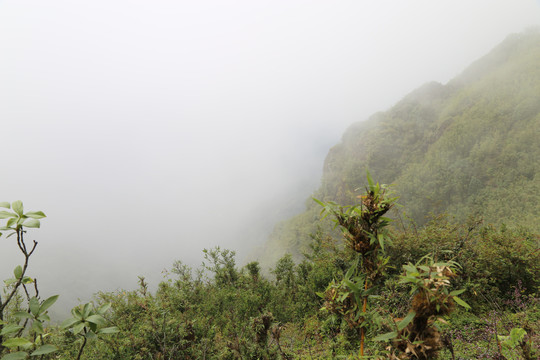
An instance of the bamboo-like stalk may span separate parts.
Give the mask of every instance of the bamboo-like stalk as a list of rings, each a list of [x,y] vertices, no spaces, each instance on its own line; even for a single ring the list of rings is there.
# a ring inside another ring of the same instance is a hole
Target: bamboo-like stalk
[[[360,351],[360,355],[363,356],[364,356],[364,352],[365,332],[365,327],[362,327],[361,330],[361,336]],[[365,313],[367,309],[367,297],[364,297],[363,301],[363,305],[362,309],[363,313]],[[366,278],[364,289],[367,290],[368,288],[368,279]]]

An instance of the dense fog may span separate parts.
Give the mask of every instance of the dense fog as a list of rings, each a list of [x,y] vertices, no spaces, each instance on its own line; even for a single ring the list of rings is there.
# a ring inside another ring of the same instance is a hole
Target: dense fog
[[[202,260],[202,249],[218,246],[238,251],[240,263],[263,241],[275,222],[302,210],[305,200],[318,186],[325,154],[350,124],[391,106],[408,92],[428,81],[446,82],[509,35],[540,23],[540,6],[538,1],[385,1],[369,4],[359,1],[71,1],[0,1],[0,106],[2,162],[0,201],[23,200],[26,210],[43,210],[47,215],[40,230],[29,230],[28,237],[40,243],[31,260],[29,276],[37,276],[43,295],[60,294],[67,308],[99,291],[136,287],[137,275],[145,275],[154,286],[176,258],[196,267]],[[12,238],[0,238],[0,271],[4,280],[22,259]]]

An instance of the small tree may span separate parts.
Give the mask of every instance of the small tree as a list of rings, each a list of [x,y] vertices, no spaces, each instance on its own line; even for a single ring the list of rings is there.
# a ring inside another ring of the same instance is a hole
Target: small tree
[[[30,257],[34,252],[38,244],[35,240],[30,248],[25,241],[24,236],[26,232],[25,228],[40,228],[40,219],[46,217],[42,211],[24,213],[23,203],[19,200],[12,203],[0,202],[0,208],[9,209],[0,211],[0,219],[7,219],[6,223],[0,230],[8,232],[7,237],[16,236],[17,245],[24,257],[23,266],[17,265],[13,272],[14,278],[6,280],[7,290],[4,298],[0,295],[0,355],[7,351],[16,350],[0,358],[4,360],[17,359],[24,359],[30,356],[44,355],[56,351],[56,347],[50,344],[45,344],[46,333],[43,324],[50,320],[46,310],[56,302],[58,295],[52,296],[43,301],[39,301],[39,293],[36,280],[26,275]],[[23,290],[27,300],[27,308],[25,309],[13,305],[14,300],[18,298],[20,289]],[[31,290],[26,287],[33,284],[35,296],[30,295]],[[28,326],[31,331],[23,338],[23,333]],[[8,309],[12,310],[9,314],[9,320],[6,313]]]
[[[7,219],[6,224],[0,230],[8,232],[7,238],[16,236],[17,245],[24,257],[24,263],[15,267],[13,272],[14,277],[5,281],[7,287],[4,298],[0,292],[0,355],[3,355],[0,360],[19,360],[39,356],[40,360],[46,355],[58,351],[56,346],[44,342],[50,334],[44,324],[50,321],[48,310],[57,300],[60,295],[55,295],[41,301],[37,284],[37,280],[26,275],[30,259],[38,244],[34,239],[30,248],[25,240],[26,228],[40,228],[40,219],[47,217],[42,211],[24,212],[23,202],[17,200],[12,203],[0,202],[0,207],[8,210],[0,210],[0,219]],[[106,304],[97,309],[91,309],[90,304],[86,304],[82,307],[82,311],[75,307],[72,311],[75,319],[69,319],[64,322],[64,328],[69,328],[76,334],[83,332],[83,343],[79,350],[77,360],[81,357],[87,338],[96,337],[96,334],[110,334],[119,331],[116,327],[103,327],[107,322],[103,316],[111,304]],[[24,309],[20,303],[22,289],[28,305]],[[33,287],[35,295],[30,295],[32,290],[29,286]]]
[[[336,225],[340,228],[346,241],[346,246],[357,254],[357,260],[339,284],[333,281],[322,295],[325,301],[324,309],[342,315],[350,326],[360,330],[360,356],[364,356],[364,347],[367,327],[369,323],[368,299],[376,290],[375,286],[383,274],[389,259],[385,254],[385,245],[389,243],[390,239],[386,228],[391,220],[384,216],[393,206],[397,198],[388,197],[387,187],[374,182],[368,171],[367,174],[368,185],[364,194],[357,197],[361,200],[359,204],[345,207],[332,202],[323,202],[313,199],[324,208],[321,213],[334,215]]]
[[[226,249],[222,249],[218,246],[209,250],[205,249],[203,250],[204,258],[207,263],[203,262],[203,267],[214,274],[216,283],[220,285],[234,285],[238,279],[239,275],[235,267],[235,258],[236,252]]]

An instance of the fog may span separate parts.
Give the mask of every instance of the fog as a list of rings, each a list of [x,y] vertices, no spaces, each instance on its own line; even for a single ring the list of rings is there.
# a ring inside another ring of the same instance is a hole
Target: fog
[[[512,33],[540,23],[539,1],[341,1],[154,1],[0,0],[0,107],[1,155],[0,201],[23,200],[26,210],[43,210],[47,215],[40,230],[29,230],[28,238],[39,242],[28,273],[38,278],[43,295],[61,294],[64,306],[76,306],[75,299],[88,300],[96,291],[136,287],[137,275],[145,275],[154,286],[175,259],[196,267],[202,262],[202,249],[218,246],[238,251],[240,263],[263,241],[275,222],[301,210],[305,200],[319,185],[324,156],[351,123],[364,119],[376,111],[385,110],[410,91],[430,80],[445,83]],[[0,269],[3,279],[8,278],[14,266],[23,262],[13,239],[0,238]]]

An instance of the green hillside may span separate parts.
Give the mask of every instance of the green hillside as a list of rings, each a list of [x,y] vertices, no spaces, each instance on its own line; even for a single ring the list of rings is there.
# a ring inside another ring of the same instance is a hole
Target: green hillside
[[[313,196],[322,200],[351,204],[365,185],[365,169],[369,168],[372,175],[383,183],[392,184],[403,206],[399,216],[420,226],[425,224],[431,214],[447,213],[461,222],[472,216],[483,219],[484,223],[528,228],[535,232],[540,232],[540,33],[532,30],[524,33],[511,35],[488,54],[474,63],[461,74],[445,85],[434,82],[426,84],[410,93],[388,111],[375,114],[367,120],[352,125],[343,136],[341,143],[331,148],[325,162],[321,186]],[[304,250],[320,224],[320,207],[308,199],[305,212],[277,225],[264,250],[266,260],[270,263],[287,251],[298,255]]]

